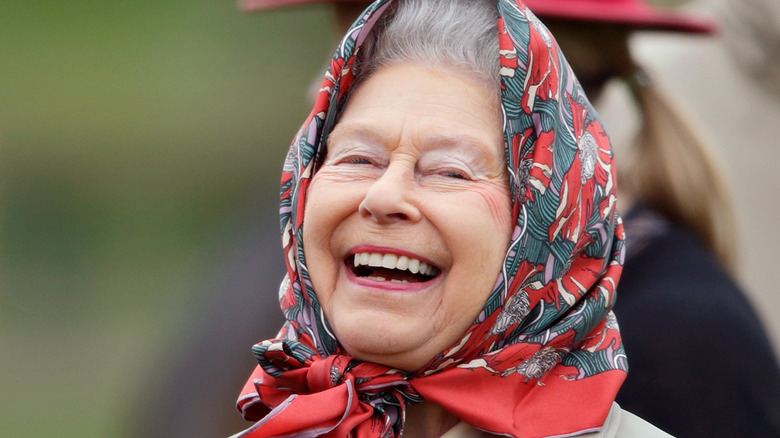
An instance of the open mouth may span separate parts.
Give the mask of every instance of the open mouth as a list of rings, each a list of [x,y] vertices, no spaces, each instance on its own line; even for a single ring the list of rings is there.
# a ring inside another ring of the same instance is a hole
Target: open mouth
[[[395,283],[420,283],[432,280],[441,273],[440,269],[427,263],[414,258],[392,254],[362,252],[347,257],[346,263],[351,269],[355,276],[376,281],[387,281]]]

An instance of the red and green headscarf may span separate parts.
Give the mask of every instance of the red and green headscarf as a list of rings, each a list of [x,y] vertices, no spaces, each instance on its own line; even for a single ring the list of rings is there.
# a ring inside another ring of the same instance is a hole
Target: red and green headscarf
[[[283,170],[281,193],[281,225],[288,273],[280,288],[280,303],[287,320],[277,338],[258,343],[253,350],[259,363],[237,401],[244,418],[257,422],[236,437],[399,437],[403,430],[405,407],[423,400],[437,403],[466,423],[493,434],[518,437],[569,436],[596,430],[603,424],[628,368],[612,308],[624,254],[622,225],[616,211],[614,159],[607,134],[550,33],[520,0],[497,0],[499,54],[506,157],[509,172],[515,228],[502,270],[479,316],[457,344],[445,350],[419,371],[408,372],[354,359],[339,345],[319,304],[309,278],[303,245],[304,208],[308,186],[325,152],[325,142],[354,78],[354,58],[369,30],[393,0],[378,0],[368,7],[340,43],[324,79],[314,107],[290,147]]]

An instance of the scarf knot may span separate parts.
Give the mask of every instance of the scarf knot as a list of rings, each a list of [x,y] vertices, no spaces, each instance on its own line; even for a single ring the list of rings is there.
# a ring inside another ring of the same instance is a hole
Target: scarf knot
[[[421,402],[421,398],[408,382],[404,372],[381,365],[359,361],[346,355],[336,354],[325,357],[318,356],[308,347],[298,342],[278,339],[264,341],[253,348],[260,365],[253,375],[252,381],[257,396],[243,403],[242,410],[245,416],[259,421],[242,436],[258,437],[294,434],[304,430],[317,430],[321,436],[345,437],[352,431],[363,437],[360,431],[369,432],[368,436],[399,437],[403,429],[405,404]]]

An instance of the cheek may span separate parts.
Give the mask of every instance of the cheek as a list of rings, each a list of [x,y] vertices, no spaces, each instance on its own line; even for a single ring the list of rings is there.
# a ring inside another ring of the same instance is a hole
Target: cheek
[[[338,212],[331,207],[340,204],[330,201],[332,197],[338,195],[338,191],[333,189],[332,184],[315,176],[310,185],[307,192],[303,228],[303,244],[307,266],[312,270],[317,271],[322,268],[322,264],[326,262],[326,257],[329,252],[329,244],[332,232],[338,221]]]
[[[446,330],[453,335],[462,336],[482,309],[500,272],[503,259],[511,237],[511,210],[508,190],[499,185],[487,184],[471,188],[459,201],[450,202],[454,209],[449,217],[441,218],[454,226],[447,226],[447,234],[445,238],[454,258],[447,298],[432,320],[437,330]]]
[[[473,186],[464,191],[445,194],[436,194],[428,198],[426,213],[442,234],[449,250],[456,254],[468,254],[480,260],[484,267],[500,253],[502,257],[510,239],[512,230],[510,204],[508,190],[498,183],[485,183]]]
[[[511,211],[508,190],[497,184],[480,184],[456,195],[438,200],[434,206],[427,210],[432,216],[434,224],[442,235],[446,246],[452,255],[453,271],[460,275],[472,276],[476,273],[499,272],[501,263],[508,247],[512,232]],[[490,287],[495,279],[491,273],[486,280]]]
[[[475,194],[479,196],[486,209],[488,216],[485,221],[496,227],[495,231],[508,238],[511,234],[512,227],[511,218],[511,208],[510,197],[508,188],[491,184],[490,185],[480,186],[475,188]]]
[[[304,242],[306,246],[307,235],[311,238],[318,235],[326,235],[333,231],[338,222],[352,210],[356,210],[360,199],[353,184],[345,183],[343,175],[333,172],[322,171],[314,176],[308,188],[304,216]]]
[[[323,268],[323,264],[331,264],[338,251],[337,243],[334,238],[343,222],[357,211],[359,204],[362,199],[359,184],[344,183],[338,176],[323,172],[314,176],[307,192],[304,216],[303,235],[303,243],[307,265],[310,269],[318,272]]]
[[[329,309],[329,299],[335,283],[335,264],[331,248],[332,237],[334,228],[339,221],[337,212],[332,207],[333,203],[328,201],[331,197],[338,194],[325,180],[319,179],[315,177],[308,188],[304,215],[303,234],[303,245],[306,264],[313,288],[321,305],[325,308]]]
[[[325,207],[323,201],[326,196],[327,190],[321,190],[316,178],[311,182],[306,195],[306,200],[304,212],[303,242],[307,257],[310,251],[314,249],[316,243],[322,240],[322,235],[326,232],[322,224],[328,222],[328,211]]]

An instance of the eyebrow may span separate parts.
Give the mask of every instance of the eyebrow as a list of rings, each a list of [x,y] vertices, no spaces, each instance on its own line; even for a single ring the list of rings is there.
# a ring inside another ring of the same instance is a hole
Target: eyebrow
[[[345,125],[337,124],[326,140],[326,146],[330,147],[332,141],[336,140],[340,140],[344,138],[353,138],[365,141],[365,142],[384,145],[383,136],[374,128],[361,125]]]
[[[426,144],[435,149],[450,149],[467,154],[470,159],[484,163],[486,157],[481,152],[484,142],[479,139],[467,134],[458,134],[456,135],[427,135],[424,140]],[[499,158],[501,157],[499,150]]]

